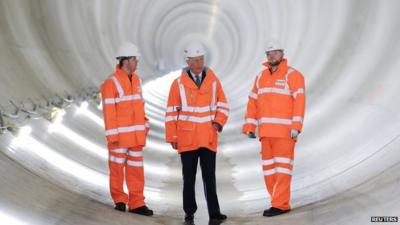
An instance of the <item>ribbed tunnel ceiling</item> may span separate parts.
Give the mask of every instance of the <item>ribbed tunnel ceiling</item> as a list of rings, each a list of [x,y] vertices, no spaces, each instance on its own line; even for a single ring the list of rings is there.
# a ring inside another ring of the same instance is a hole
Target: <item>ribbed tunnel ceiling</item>
[[[289,64],[305,75],[308,98],[304,130],[297,145],[292,188],[292,201],[295,211],[270,223],[337,224],[338,216],[344,216],[340,224],[366,224],[373,215],[389,216],[399,212],[398,184],[400,119],[398,112],[400,105],[396,99],[399,93],[400,19],[398,12],[400,2],[395,0],[372,1],[342,0],[326,2],[309,0],[187,1],[23,1],[1,0],[0,5],[0,108],[4,114],[12,114],[14,108],[9,101],[30,108],[30,101],[44,105],[47,100],[71,95],[76,99],[65,111],[62,121],[52,123],[42,118],[22,121],[26,114],[22,111],[18,119],[9,118],[5,120],[20,127],[32,127],[31,134],[15,137],[10,132],[0,135],[0,166],[3,171],[0,176],[0,217],[22,224],[103,224],[134,223],[140,220],[150,224],[175,224],[183,214],[181,207],[181,168],[178,155],[164,142],[164,112],[170,83],[184,65],[183,46],[191,40],[201,41],[207,49],[206,61],[219,75],[231,107],[230,119],[221,137],[217,165],[218,190],[223,211],[236,218],[226,224],[258,224],[266,222],[259,214],[267,206],[268,196],[263,182],[258,142],[249,140],[240,134],[248,92],[256,75],[262,69],[264,41],[272,37],[279,38],[284,43]],[[129,215],[125,216],[112,211],[108,188],[107,154],[100,108],[89,97],[87,107],[82,94],[97,87],[114,69],[116,48],[123,41],[132,41],[138,45],[142,53],[138,72],[144,81],[146,108],[152,127],[145,153],[146,189],[147,202],[156,211],[156,218],[147,220]],[[198,179],[197,193],[200,204],[199,218],[207,216],[200,178]]]

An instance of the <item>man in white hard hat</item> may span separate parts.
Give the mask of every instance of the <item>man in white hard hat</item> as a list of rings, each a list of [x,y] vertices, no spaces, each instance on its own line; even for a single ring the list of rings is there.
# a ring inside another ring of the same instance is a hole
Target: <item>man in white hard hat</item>
[[[256,78],[248,99],[247,111],[245,117],[245,123],[243,126],[242,132],[250,138],[256,138],[256,129],[258,125],[258,133],[262,149],[261,154],[263,162],[263,166],[264,180],[268,191],[271,197],[271,207],[264,211],[263,215],[269,217],[278,215],[289,212],[291,208],[290,203],[290,186],[292,174],[294,157],[294,149],[297,138],[302,129],[305,110],[305,87],[303,75],[298,71],[287,65],[287,61],[284,57],[284,49],[280,42],[275,39],[268,42],[266,46],[265,51],[268,61],[263,64],[267,67]]]
[[[101,85],[101,89],[106,136],[108,142],[109,156],[110,182],[110,190],[112,198],[115,204],[115,209],[121,211],[126,211],[126,203],[129,206],[128,211],[134,213],[147,216],[153,215],[153,211],[146,207],[144,200],[144,180],[143,157],[142,150],[146,143],[146,139],[149,128],[148,120],[145,115],[142,93],[141,81],[139,77],[135,72],[140,54],[136,46],[131,43],[127,42],[120,45],[116,58],[119,63],[116,67],[115,72]],[[129,194],[126,194],[123,189],[124,181],[126,182]]]
[[[181,157],[183,180],[183,207],[186,214],[185,221],[193,221],[197,206],[195,196],[195,182],[198,162],[199,160],[201,168],[210,221],[224,221],[228,216],[221,214],[217,195],[215,171],[217,146],[218,142],[218,133],[222,131],[223,127],[228,119],[229,109],[225,95],[219,80],[213,71],[205,65],[204,59],[206,52],[203,46],[197,42],[192,42],[184,48],[185,57],[188,67],[184,68],[180,77],[175,80],[171,86],[168,99],[165,124],[166,128],[166,141],[171,144],[172,148],[178,151]]]

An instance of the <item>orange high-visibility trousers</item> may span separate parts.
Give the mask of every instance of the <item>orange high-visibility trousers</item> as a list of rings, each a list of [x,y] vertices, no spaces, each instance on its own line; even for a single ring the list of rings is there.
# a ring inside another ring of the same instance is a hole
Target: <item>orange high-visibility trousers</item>
[[[144,198],[144,172],[143,163],[142,146],[136,146],[138,147],[126,148],[118,148],[109,150],[109,159],[110,181],[110,190],[114,203],[122,202],[128,205],[130,210],[140,207],[145,205]],[[125,180],[127,185],[128,190],[128,194],[125,193],[123,188],[124,184]]]
[[[271,197],[271,206],[277,208],[284,210],[290,209],[290,193],[291,181],[293,166],[294,152],[295,140],[288,138],[273,138],[265,137],[261,139],[262,150],[261,152],[263,163],[263,170],[265,183],[268,191]]]

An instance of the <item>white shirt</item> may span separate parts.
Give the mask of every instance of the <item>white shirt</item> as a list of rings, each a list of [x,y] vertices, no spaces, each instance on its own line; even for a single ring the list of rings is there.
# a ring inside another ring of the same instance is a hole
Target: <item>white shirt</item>
[[[195,73],[190,70],[190,73],[194,81],[196,81],[196,76],[199,76],[200,80],[200,84],[202,81],[202,72],[199,74],[195,75]]]

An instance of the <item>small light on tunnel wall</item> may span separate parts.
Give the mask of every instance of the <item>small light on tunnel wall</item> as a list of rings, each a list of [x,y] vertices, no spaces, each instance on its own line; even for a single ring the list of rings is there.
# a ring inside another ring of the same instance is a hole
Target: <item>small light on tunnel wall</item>
[[[60,121],[58,120],[62,120],[62,117],[66,114],[65,110],[57,107],[52,107],[45,116],[45,118],[51,122],[56,123]]]
[[[48,126],[48,132],[50,133],[54,133],[52,132],[56,131],[56,129],[60,127],[61,123],[63,118],[61,117],[58,118]]]

